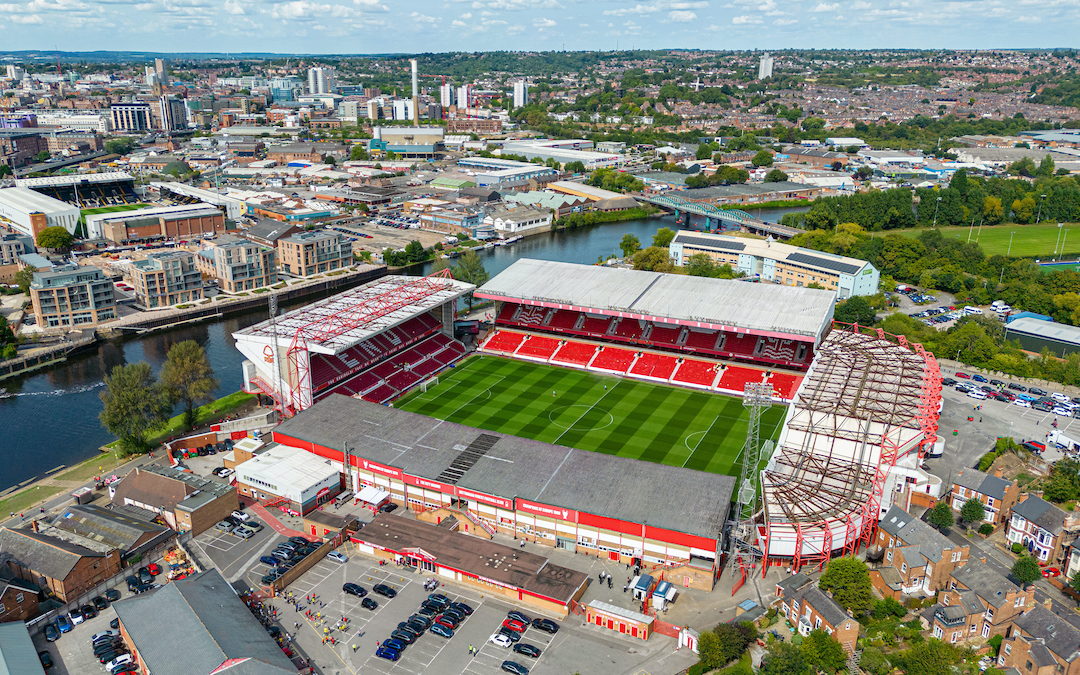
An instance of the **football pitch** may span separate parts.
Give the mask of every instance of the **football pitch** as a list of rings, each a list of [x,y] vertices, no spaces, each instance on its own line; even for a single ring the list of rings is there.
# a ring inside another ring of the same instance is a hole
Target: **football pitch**
[[[84,219],[88,215],[94,215],[103,213],[129,211],[144,208],[147,206],[146,204],[138,203],[136,204],[121,204],[101,207],[81,209],[81,218]]]
[[[426,393],[418,389],[395,403],[397,408],[464,425],[570,447],[721,474],[739,475],[738,459],[746,436],[748,414],[739,398],[681,388],[599,375],[594,373],[485,355],[471,357],[455,368],[440,374],[438,384],[428,386]],[[776,438],[786,408],[776,405],[762,413],[760,439]]]

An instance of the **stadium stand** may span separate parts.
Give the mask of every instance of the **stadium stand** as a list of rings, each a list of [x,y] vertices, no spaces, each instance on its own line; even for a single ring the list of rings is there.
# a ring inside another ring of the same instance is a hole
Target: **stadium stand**
[[[780,397],[788,400],[792,399],[797,389],[803,378],[802,376],[786,373],[773,373],[769,378],[775,394]]]
[[[555,338],[537,335],[530,335],[514,354],[518,356],[535,360],[547,361],[559,346],[560,341]]]
[[[312,386],[315,395],[379,361],[393,355],[427,337],[438,330],[438,321],[429,313],[425,313],[387,331],[355,345],[336,355],[314,353],[310,355]],[[436,343],[430,343],[425,349],[441,349],[442,345],[436,347]],[[395,363],[404,363],[396,358]]]
[[[396,396],[462,357],[466,351],[461,344],[440,333],[436,333],[422,342],[382,360],[363,372],[317,395],[317,399],[332,393],[351,395],[359,394],[369,401],[381,403],[386,400],[386,387],[393,388]],[[316,358],[324,355],[312,355],[313,365]]]
[[[488,340],[484,347],[489,351],[512,354],[519,348],[525,336],[525,334],[507,330],[497,330]]]
[[[656,379],[667,381],[676,367],[678,359],[673,356],[664,355],[652,353],[644,353],[635,363],[628,374],[651,379]]]
[[[618,324],[613,334],[616,339],[623,339],[636,341],[642,338],[645,328],[646,322],[635,319],[621,319]]]
[[[625,349],[614,346],[608,345],[603,348],[590,365],[590,369],[595,370],[619,374],[625,374],[632,364],[636,356],[636,352],[629,349]]]
[[[699,331],[690,329],[683,348],[690,349],[688,350],[715,352],[715,348],[719,337],[719,332],[715,331]]]
[[[543,325],[548,328],[567,331],[577,331],[577,325],[581,318],[581,313],[563,310],[555,310],[546,321]]]
[[[596,354],[597,345],[595,344],[568,340],[563,344],[551,358],[552,363],[559,363],[579,367],[583,367],[587,366]]]
[[[648,342],[659,345],[675,345],[679,339],[683,329],[680,327],[675,327],[661,326],[653,324],[648,338]]]
[[[717,384],[716,388],[720,390],[741,394],[744,390],[745,384],[749,382],[762,382],[763,372],[751,369],[734,367],[729,367],[724,371],[722,376]]]
[[[585,333],[598,336],[607,335],[611,322],[611,317],[596,317],[585,315],[584,321],[581,323],[580,330]]]
[[[672,381],[690,386],[704,388],[710,388],[716,378],[716,363],[684,358],[674,375]]]

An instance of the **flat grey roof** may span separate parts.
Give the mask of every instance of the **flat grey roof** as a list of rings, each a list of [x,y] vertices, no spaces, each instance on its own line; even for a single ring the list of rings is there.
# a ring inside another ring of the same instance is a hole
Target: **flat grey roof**
[[[501,497],[523,499],[714,539],[718,537],[727,516],[736,479],[728,476],[575,449],[459,425],[341,395],[329,396],[275,428],[275,441],[288,444],[284,436],[339,450],[345,442],[353,455],[402,470],[410,474]],[[460,476],[448,471],[463,449],[484,435],[495,439],[486,453]],[[601,479],[605,489],[596,489]]]
[[[537,304],[564,305],[640,315],[650,319],[668,319],[674,322],[696,322],[766,332],[798,335],[818,339],[832,317],[835,294],[830,291],[785,286],[754,284],[738,281],[528,259],[520,259],[475,292],[477,296],[489,299],[531,302]]]
[[[0,623],[0,675],[46,675],[38,656],[36,650],[25,623],[21,621]]]
[[[1010,333],[1017,333],[1050,340],[1072,344],[1080,345],[1080,328],[1055,322],[1028,318],[1020,318],[1007,323],[1005,327],[1006,336],[1008,340]]]

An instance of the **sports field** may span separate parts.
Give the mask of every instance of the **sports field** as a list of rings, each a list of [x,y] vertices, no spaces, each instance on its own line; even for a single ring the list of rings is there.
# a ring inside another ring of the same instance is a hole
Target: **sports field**
[[[457,423],[560,445],[716,473],[737,475],[739,454],[745,441],[748,415],[739,398],[605,376],[587,372],[484,355],[472,357],[459,366],[440,375],[438,384],[423,392],[418,390],[397,402],[394,407]],[[785,408],[776,405],[762,414],[761,439],[776,438]]]
[[[987,256],[1008,254],[1014,257],[1032,256],[1030,257],[1053,256],[1056,246],[1060,251],[1059,255],[1068,254],[1080,254],[1080,224],[1066,222],[1059,233],[1057,223],[1048,223],[1044,222],[1038,225],[1010,225],[984,226],[981,230],[977,225],[973,228],[965,227],[947,227],[939,228],[946,238],[956,238],[964,242],[970,241],[978,243]],[[916,237],[926,229],[907,229],[892,231],[908,237]],[[1010,252],[1010,236],[1013,240]]]
[[[147,207],[146,204],[139,203],[137,204],[125,204],[83,209],[81,209],[81,219],[85,220],[85,216],[111,212],[118,212],[134,210]]]

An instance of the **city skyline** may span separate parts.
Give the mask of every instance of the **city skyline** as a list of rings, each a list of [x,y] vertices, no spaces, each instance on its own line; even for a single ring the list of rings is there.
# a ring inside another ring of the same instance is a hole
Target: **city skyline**
[[[78,51],[101,50],[152,50],[156,52],[264,52],[318,54],[366,54],[444,51],[536,50],[689,49],[900,48],[1006,49],[1070,47],[1075,40],[1070,28],[1080,19],[1080,5],[1070,0],[962,0],[942,3],[929,0],[836,0],[789,0],[603,0],[595,3],[578,0],[388,0],[227,0],[217,3],[206,0],[34,0],[24,3],[0,3],[0,38],[9,50]],[[392,49],[378,38],[393,33]]]

